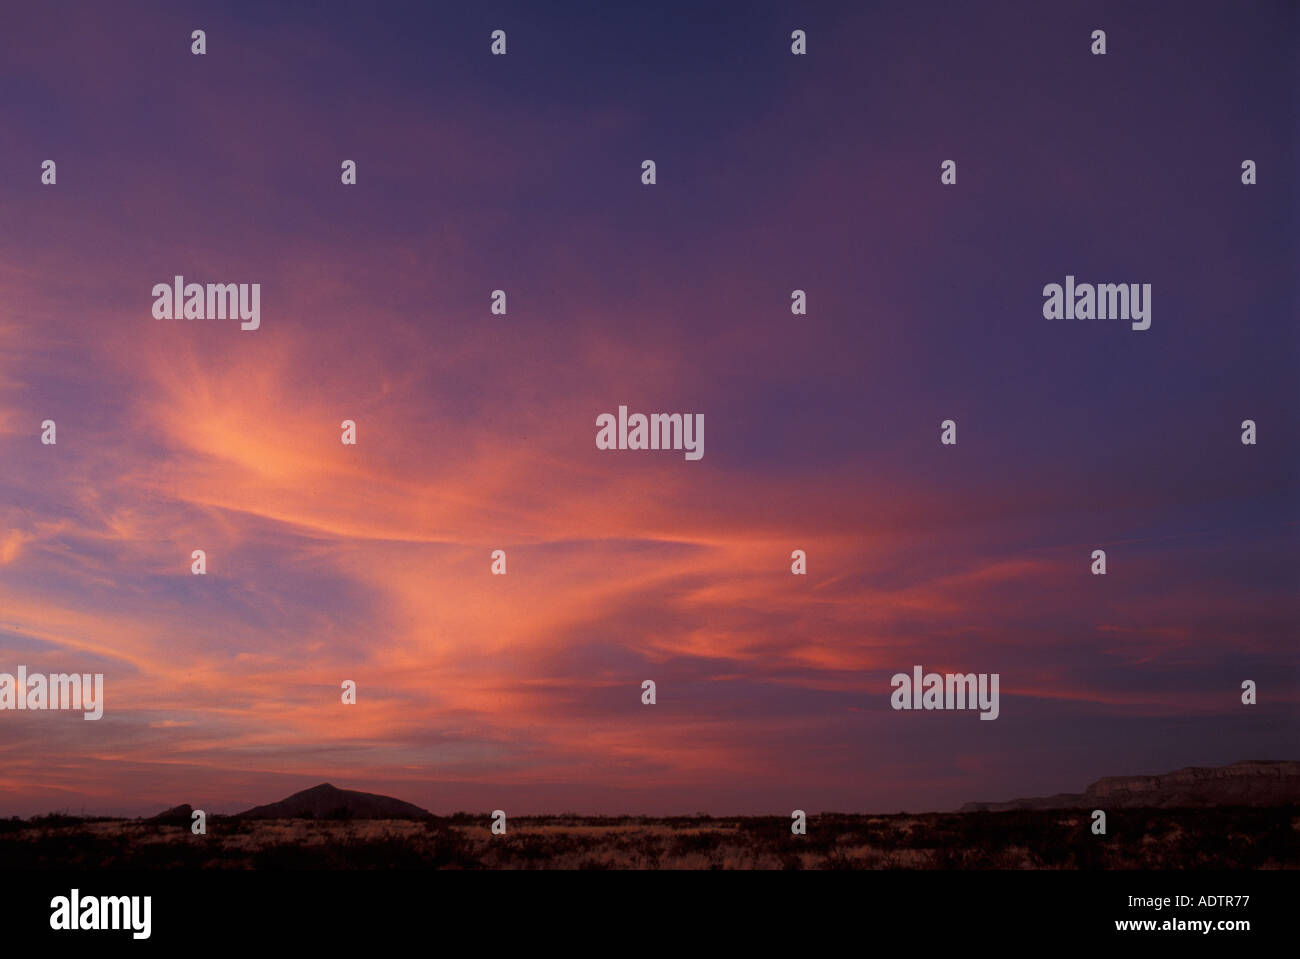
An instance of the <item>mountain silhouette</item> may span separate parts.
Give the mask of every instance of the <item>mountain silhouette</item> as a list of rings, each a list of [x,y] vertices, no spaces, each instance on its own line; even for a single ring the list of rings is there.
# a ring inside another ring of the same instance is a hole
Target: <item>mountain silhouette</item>
[[[189,804],[182,804],[164,811],[148,819],[147,821],[168,824],[177,824],[190,825],[192,821],[193,809]]]
[[[1040,809],[1145,807],[1150,808],[1196,808],[1218,806],[1273,806],[1300,805],[1300,761],[1276,760],[1247,760],[1220,767],[1188,767],[1157,776],[1105,777],[1089,785],[1083,793],[1019,799],[1003,802],[970,802],[963,805],[959,812],[1030,810]]]
[[[280,801],[255,807],[238,814],[234,818],[257,819],[406,819],[422,820],[435,818],[431,813],[417,806],[391,797],[357,791],[339,789],[331,784],[325,783],[294,794]]]

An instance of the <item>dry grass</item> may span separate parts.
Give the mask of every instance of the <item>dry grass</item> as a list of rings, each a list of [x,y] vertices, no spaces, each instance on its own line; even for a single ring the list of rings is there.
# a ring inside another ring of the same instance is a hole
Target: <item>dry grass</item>
[[[1109,836],[1092,836],[1088,814],[1057,811],[879,816],[822,815],[810,817],[806,836],[791,835],[788,818],[675,819],[553,817],[511,818],[507,836],[492,836],[485,816],[462,815],[434,821],[237,820],[211,816],[206,836],[193,836],[187,826],[123,820],[79,820],[57,816],[34,821],[0,820],[0,864],[13,868],[356,869],[665,869],[669,870],[882,869],[1105,869],[1288,868],[1300,861],[1300,809],[1122,810],[1111,813]]]

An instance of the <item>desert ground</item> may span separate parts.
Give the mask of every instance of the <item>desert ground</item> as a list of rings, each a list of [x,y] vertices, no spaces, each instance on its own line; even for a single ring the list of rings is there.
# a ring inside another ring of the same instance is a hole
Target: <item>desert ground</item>
[[[792,835],[789,818],[597,818],[573,816],[511,818],[506,835],[492,835],[487,814],[462,814],[426,820],[272,819],[208,818],[206,835],[193,835],[187,825],[146,820],[86,819],[64,816],[0,820],[0,868],[11,869],[475,869],[798,870],[1247,869],[1295,868],[1300,861],[1300,807],[1117,810],[1109,817],[1106,835],[1093,835],[1086,810],[1034,810],[908,815],[810,815],[806,835]]]

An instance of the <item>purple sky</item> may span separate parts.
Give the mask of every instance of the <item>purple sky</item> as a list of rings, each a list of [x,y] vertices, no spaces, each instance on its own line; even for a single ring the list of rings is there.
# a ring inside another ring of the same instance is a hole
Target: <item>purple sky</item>
[[[1298,11],[1294,4],[898,4],[662,4],[640,10],[527,4],[275,4],[43,4],[7,11],[0,61],[0,672],[103,672],[106,714],[0,711],[0,813],[151,813],[180,802],[228,813],[320,782],[391,794],[439,812],[764,813],[946,809],[971,800],[1077,791],[1098,777],[1300,755],[1297,200]],[[924,668],[1001,675],[1000,716],[890,710],[891,675]],[[595,416],[618,409],[705,414],[706,455],[596,450]],[[195,282],[261,283],[261,329],[223,320],[154,320],[151,287],[180,274]],[[1077,281],[1152,284],[1152,325],[1042,318],[1044,285]],[[491,290],[507,290],[508,315],[489,314]],[[490,575],[491,550],[507,550],[508,575]],[[790,575],[791,550],[807,550],[808,575]],[[958,421],[958,445],[939,444],[942,420]],[[490,33],[507,30],[508,55],[490,56]],[[208,575],[190,575],[192,549],[207,550]],[[808,55],[790,54],[794,28],[808,31]],[[807,290],[808,315],[790,314],[793,289]],[[355,448],[338,442],[346,418],[359,424]],[[1089,574],[1095,548],[1107,550],[1107,576]],[[1092,30],[1106,30],[1108,54],[1090,55]],[[1258,705],[1240,704],[1244,679],[1258,682]],[[41,445],[42,420],[56,420],[58,445]],[[1258,444],[1241,444],[1241,420],[1257,421]],[[357,705],[340,703],[342,680],[358,682]],[[654,707],[640,704],[643,679],[659,684]],[[656,160],[658,183],[641,185],[642,160]],[[357,185],[339,182],[343,160],[357,161]],[[57,161],[57,184],[40,184],[44,159]],[[939,183],[946,159],[957,161],[957,185]]]

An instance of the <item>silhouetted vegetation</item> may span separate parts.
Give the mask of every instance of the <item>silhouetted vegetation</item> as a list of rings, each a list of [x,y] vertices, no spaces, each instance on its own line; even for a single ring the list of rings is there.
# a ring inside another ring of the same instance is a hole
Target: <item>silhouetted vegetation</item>
[[[209,817],[207,835],[193,836],[188,824],[143,820],[82,819],[58,813],[30,820],[0,820],[0,862],[11,868],[340,870],[345,869],[957,869],[1250,869],[1295,868],[1300,861],[1300,808],[1116,809],[1109,814],[1107,836],[1092,835],[1090,815],[1084,809],[875,816],[828,814],[809,817],[807,835],[792,835],[787,817],[511,817],[507,835],[491,835],[488,815],[464,813],[426,821],[357,819],[346,816],[293,820]]]

